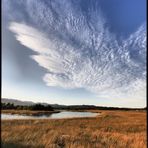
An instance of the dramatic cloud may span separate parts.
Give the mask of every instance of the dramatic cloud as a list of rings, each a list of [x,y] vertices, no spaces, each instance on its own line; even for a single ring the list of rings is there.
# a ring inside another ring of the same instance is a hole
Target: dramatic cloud
[[[105,98],[128,99],[134,98],[137,99],[146,98],[146,46],[146,33],[145,24],[141,25],[136,32],[130,35],[128,39],[125,39],[119,42],[115,35],[109,31],[109,30],[106,26],[107,21],[98,6],[98,2],[90,4],[86,12],[84,8],[83,11],[79,1],[77,2],[68,0],[56,1],[39,1],[27,0],[20,4],[23,5],[23,10],[27,15],[29,19],[23,19],[25,18],[14,14],[10,19],[11,21],[9,28],[13,33],[14,31],[17,40],[23,45],[29,48],[36,53],[30,57],[34,60],[42,67],[48,70],[43,79],[48,86],[59,86],[65,88],[84,88],[95,93],[99,96]]]

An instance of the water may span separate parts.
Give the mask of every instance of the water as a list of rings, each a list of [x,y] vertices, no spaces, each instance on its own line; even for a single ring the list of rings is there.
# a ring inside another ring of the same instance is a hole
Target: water
[[[1,117],[2,120],[13,119],[56,119],[69,118],[84,117],[94,117],[98,115],[100,113],[85,112],[77,112],[67,111],[63,111],[59,113],[53,113],[49,115],[32,116],[25,115],[9,114],[3,114],[2,112]]]

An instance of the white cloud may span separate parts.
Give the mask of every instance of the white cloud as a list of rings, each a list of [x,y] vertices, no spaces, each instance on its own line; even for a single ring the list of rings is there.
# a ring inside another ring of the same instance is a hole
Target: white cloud
[[[142,107],[144,98],[146,101],[146,59],[145,55],[146,51],[146,35],[145,24],[142,26],[126,40],[124,40],[120,45],[114,34],[110,33],[108,29],[105,26],[105,20],[100,10],[90,10],[90,19],[88,23],[86,17],[79,9],[71,7],[70,3],[67,4],[63,2],[62,5],[66,4],[67,9],[60,11],[59,4],[53,3],[52,9],[48,9],[42,2],[39,8],[38,2],[32,1],[31,4],[28,0],[29,5],[27,7],[30,11],[28,12],[31,18],[33,18],[36,24],[37,20],[41,27],[38,28],[24,23],[12,22],[9,28],[11,31],[15,33],[16,38],[20,43],[36,52],[36,54],[31,56],[39,65],[47,70],[47,72],[43,79],[48,86],[59,86],[65,88],[84,88],[95,93],[100,97],[105,98],[122,100],[134,103],[134,99],[141,103]],[[38,5],[39,9],[39,12],[34,13],[35,9]],[[53,8],[57,14],[57,19],[54,15]],[[49,12],[45,14],[40,12],[45,12],[45,10]]]
[[[68,88],[77,88],[82,87],[86,89],[96,93],[101,96],[103,95],[104,98],[120,98],[127,99],[134,98],[140,99],[141,97],[145,97],[145,80],[142,75],[144,73],[143,68],[139,67],[143,61],[137,61],[136,59],[132,59],[129,55],[130,53],[129,48],[137,48],[137,44],[140,44],[139,51],[144,50],[145,45],[139,43],[140,37],[144,35],[140,33],[138,36],[136,31],[135,33],[138,37],[138,42],[133,43],[135,36],[134,34],[121,46],[114,46],[114,43],[112,42],[109,47],[105,47],[107,43],[104,41],[102,46],[100,46],[98,50],[94,56],[90,57],[88,56],[84,57],[84,53],[80,50],[75,49],[71,46],[64,43],[60,41],[56,42],[51,42],[49,38],[43,33],[34,28],[28,26],[24,24],[12,23],[10,26],[10,30],[16,34],[16,38],[20,43],[36,52],[36,55],[31,56],[38,64],[46,69],[47,73],[44,78],[43,78],[47,85],[52,86],[58,86]],[[95,49],[91,49],[91,52],[95,52]],[[55,43],[60,44],[58,47]],[[142,57],[139,53],[137,56]],[[137,71],[138,73],[134,73]]]

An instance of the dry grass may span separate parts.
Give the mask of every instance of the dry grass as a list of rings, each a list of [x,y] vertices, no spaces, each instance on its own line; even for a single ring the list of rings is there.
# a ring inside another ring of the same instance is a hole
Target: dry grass
[[[2,137],[3,147],[10,148],[16,147],[23,148],[23,147],[30,148],[146,148],[146,111],[142,111],[138,112],[134,111],[103,111],[102,115],[95,118],[87,118],[63,119],[53,120],[55,119],[49,120],[16,120],[2,121]]]

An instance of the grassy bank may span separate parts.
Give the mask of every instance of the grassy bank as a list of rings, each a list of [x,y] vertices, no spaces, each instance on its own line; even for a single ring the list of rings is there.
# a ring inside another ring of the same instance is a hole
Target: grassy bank
[[[10,147],[17,147],[21,148],[25,147],[34,148],[76,148],[146,148],[146,111],[100,111],[103,113],[99,116],[94,118],[82,118],[66,119],[62,119],[54,120],[56,119],[46,120],[10,120],[2,121],[2,139],[3,147],[9,148]]]
[[[45,115],[54,113],[58,113],[61,111],[55,111],[57,110],[51,111],[38,111],[24,110],[16,110],[10,109],[8,110],[3,110],[0,112],[7,114],[12,114],[25,115],[30,115],[30,116],[34,115],[38,116],[39,115]]]

